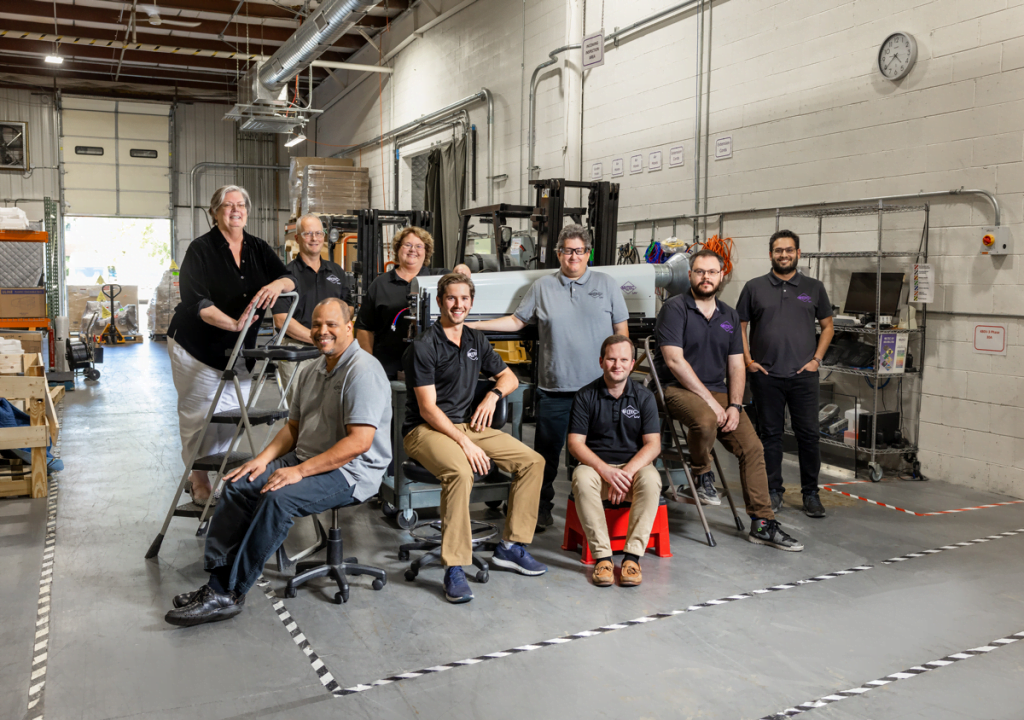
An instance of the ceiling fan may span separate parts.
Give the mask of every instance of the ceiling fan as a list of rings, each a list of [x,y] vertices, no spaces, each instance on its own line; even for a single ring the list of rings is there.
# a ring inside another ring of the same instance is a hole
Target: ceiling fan
[[[140,5],[136,7],[148,15],[148,21],[150,25],[158,27],[163,25],[194,28],[200,26],[202,22],[196,21],[186,21],[160,18],[159,9],[156,5]]]

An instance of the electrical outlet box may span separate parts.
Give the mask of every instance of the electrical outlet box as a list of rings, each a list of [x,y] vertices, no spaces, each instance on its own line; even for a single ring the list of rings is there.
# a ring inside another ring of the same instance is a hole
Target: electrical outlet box
[[[1012,252],[1012,237],[1010,233],[1010,228],[1006,226],[983,228],[980,251],[984,255],[1005,255]]]

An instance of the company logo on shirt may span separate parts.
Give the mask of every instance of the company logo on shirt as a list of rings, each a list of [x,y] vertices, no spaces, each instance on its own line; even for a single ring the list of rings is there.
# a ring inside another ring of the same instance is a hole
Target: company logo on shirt
[[[341,280],[333,274],[329,274],[326,278],[327,281],[337,285],[342,285]]]
[[[626,283],[620,286],[620,290],[626,295],[637,295],[637,290],[636,286],[631,283],[627,281]]]
[[[470,348],[467,352],[467,358],[471,360],[476,360],[478,357],[478,351],[474,348]]]
[[[638,410],[629,404],[628,406],[621,411],[624,416],[631,419],[640,419],[640,414]]]
[[[798,300],[799,300],[806,303],[812,303],[813,301],[811,297],[805,293],[798,296]]]
[[[731,324],[727,322],[723,322],[720,326],[722,329],[731,334],[735,333],[734,332],[734,328]]]
[[[595,289],[588,293],[589,296],[595,299],[603,299],[604,293],[600,291]]]

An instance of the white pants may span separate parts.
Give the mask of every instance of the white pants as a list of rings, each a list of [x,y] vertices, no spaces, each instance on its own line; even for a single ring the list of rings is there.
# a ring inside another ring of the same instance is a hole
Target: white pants
[[[213,369],[196,359],[169,336],[167,342],[173,380],[178,396],[177,404],[183,463],[188,464],[198,444],[197,457],[228,451],[236,426],[232,424],[211,424],[205,434],[201,435],[205,419],[221,378],[222,371]],[[239,408],[233,382],[228,382],[223,389],[216,412],[223,412]],[[248,398],[252,376],[243,367],[239,379],[244,399]]]

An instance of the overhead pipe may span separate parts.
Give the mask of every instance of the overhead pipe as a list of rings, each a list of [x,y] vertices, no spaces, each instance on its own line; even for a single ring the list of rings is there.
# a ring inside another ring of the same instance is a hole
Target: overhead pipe
[[[529,131],[527,139],[528,149],[527,184],[532,178],[533,170],[538,169],[534,165],[535,143],[535,121],[536,87],[537,77],[540,71],[556,63],[558,59],[554,56],[567,51],[581,48],[581,44],[570,44],[555,49],[548,54],[549,59],[536,67],[532,74],[530,84],[528,118]],[[674,13],[693,4],[699,0],[688,0],[643,18],[606,36],[605,43],[612,41],[617,47],[619,39],[640,27],[649,24]],[[521,167],[520,175],[523,175]]]

